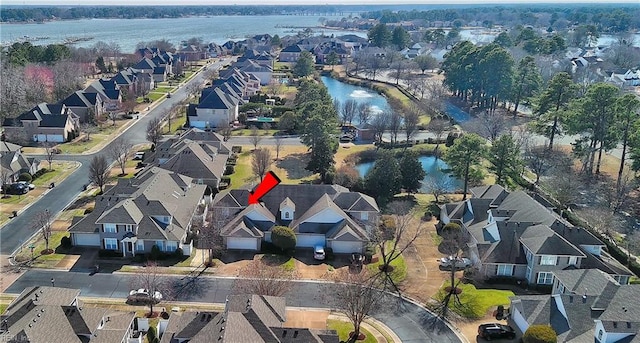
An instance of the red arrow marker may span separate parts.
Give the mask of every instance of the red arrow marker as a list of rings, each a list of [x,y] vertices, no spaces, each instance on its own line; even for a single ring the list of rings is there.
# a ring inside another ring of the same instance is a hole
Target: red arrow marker
[[[278,185],[282,181],[270,170],[265,176],[260,184],[256,188],[255,190],[249,193],[249,198],[248,200],[249,204],[257,204],[261,198]]]

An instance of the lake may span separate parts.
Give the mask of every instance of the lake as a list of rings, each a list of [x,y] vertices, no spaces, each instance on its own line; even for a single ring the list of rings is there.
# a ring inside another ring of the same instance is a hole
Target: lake
[[[283,28],[278,26],[313,27],[319,25],[321,16],[304,16],[279,15],[275,16],[219,16],[151,19],[91,19],[56,21],[46,22],[42,24],[31,23],[27,24],[0,24],[0,39],[2,43],[15,40],[27,36],[32,39],[48,37],[35,41],[31,44],[43,45],[62,42],[66,39],[72,37],[92,37],[93,39],[76,43],[74,46],[83,47],[92,46],[96,41],[115,42],[119,44],[123,53],[133,53],[138,42],[165,39],[177,46],[182,41],[194,37],[202,38],[204,43],[213,42],[221,44],[229,40],[240,40],[248,36],[268,33],[272,35],[276,34],[280,36],[293,35],[302,29]],[[336,35],[355,34],[366,38],[366,32],[322,29],[313,29],[316,34]]]
[[[329,94],[333,100],[338,100],[341,104],[348,100],[354,100],[359,104],[365,103],[369,104],[373,113],[379,113],[387,109],[388,109],[388,103],[385,97],[370,89],[369,88],[357,86],[346,83],[327,76],[322,76],[321,79],[323,83],[327,88]],[[355,124],[359,124],[358,118],[355,118]]]
[[[327,76],[322,76],[321,79],[323,83],[327,88],[332,99],[337,100],[341,103],[343,103],[347,100],[354,100],[359,103],[369,103],[374,113],[379,113],[388,108],[388,103],[385,97],[368,88],[352,85]],[[458,122],[462,122],[470,119],[470,115],[458,107],[448,102],[445,105],[446,113],[456,121]],[[355,117],[354,124],[359,124],[359,120]]]
[[[462,180],[460,180],[443,171],[449,169],[449,167],[446,162],[439,158],[437,159],[433,156],[420,156],[419,160],[427,174],[423,180],[420,191],[424,193],[429,193],[429,186],[432,182],[441,183],[444,185],[447,192],[453,192],[457,190],[462,189],[464,185]],[[374,162],[366,162],[355,165],[361,177],[364,177],[369,170],[373,167]]]

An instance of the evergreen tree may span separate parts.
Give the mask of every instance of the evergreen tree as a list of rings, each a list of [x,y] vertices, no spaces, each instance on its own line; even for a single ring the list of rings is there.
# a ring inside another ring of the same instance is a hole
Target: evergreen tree
[[[313,55],[307,51],[303,51],[300,55],[293,69],[293,73],[295,77],[305,77],[313,74],[314,70],[314,64],[315,64]]]
[[[504,185],[507,177],[510,174],[515,174],[522,162],[519,148],[511,135],[505,134],[492,142],[492,146],[489,150],[488,159],[492,165],[491,170],[496,176],[496,184]]]
[[[449,148],[445,154],[445,158],[452,170],[454,175],[464,180],[464,185],[463,200],[466,199],[469,181],[474,177],[481,173],[478,165],[486,153],[486,146],[483,138],[475,134],[466,134],[455,140],[453,145]]]
[[[380,206],[384,206],[392,200],[395,194],[399,193],[401,188],[401,178],[402,176],[398,162],[394,157],[392,153],[387,151],[382,151],[379,155],[374,165],[365,176],[365,187],[368,193],[376,198],[376,200]]]
[[[409,46],[410,42],[411,42],[411,38],[409,34],[404,28],[400,26],[396,26],[392,32],[392,34],[391,43],[399,50],[401,50]]]
[[[399,162],[399,165],[401,173],[401,186],[409,193],[417,192],[420,188],[421,182],[426,175],[423,167],[419,160],[417,152],[412,151],[406,151],[403,155]]]
[[[521,101],[522,100],[528,101],[538,90],[542,84],[542,77],[533,57],[527,56],[519,62],[515,75],[513,100],[514,104],[514,119],[517,114],[518,108]]]
[[[383,48],[387,46],[391,41],[391,33],[387,27],[384,23],[380,23],[372,27],[368,32],[368,39],[371,44],[378,47]]]
[[[538,99],[534,111],[539,117],[534,125],[537,128],[536,131],[549,138],[549,149],[553,148],[554,139],[556,135],[562,134],[562,126],[565,122],[567,118],[565,114],[569,103],[575,96],[578,89],[578,85],[574,84],[569,73],[562,72],[555,75],[551,80],[546,88]]]

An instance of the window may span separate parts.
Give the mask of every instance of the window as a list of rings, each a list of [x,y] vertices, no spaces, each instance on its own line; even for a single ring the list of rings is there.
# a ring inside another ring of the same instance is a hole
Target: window
[[[286,211],[285,214],[285,219],[289,219],[290,217],[290,215],[288,211]]]
[[[577,260],[578,260],[577,256],[570,256],[569,259],[569,265],[575,265],[577,264]]]
[[[144,241],[140,240],[139,239],[136,243],[136,251],[144,251]]]
[[[166,251],[169,252],[173,252],[178,249],[176,248],[178,247],[177,242],[173,241],[168,241],[166,244]]]
[[[497,275],[500,276],[511,276],[513,275],[514,265],[506,264],[499,264],[497,267]]]
[[[365,221],[368,220],[368,212],[362,212],[361,215],[361,220]]]
[[[540,265],[556,265],[557,263],[557,256],[549,255],[542,255],[540,261]]]
[[[565,290],[565,286],[562,284],[561,283],[558,289],[558,293],[560,294],[564,294]]]
[[[132,232],[133,230],[133,225],[126,225],[125,230],[128,232]]]
[[[537,284],[552,284],[553,278],[553,274],[550,272],[540,272],[539,271],[538,276]]]
[[[531,261],[533,256],[532,253],[528,250],[526,250],[526,258],[529,263]]]
[[[160,251],[165,251],[165,246],[164,241],[157,241],[156,240],[155,245],[157,245]]]
[[[103,226],[104,232],[113,233],[117,233],[117,231],[116,224],[103,224]]]
[[[118,250],[118,243],[117,239],[113,238],[105,238],[104,241],[104,245],[106,250]]]
[[[603,330],[601,330],[603,329],[599,330],[598,335],[598,340],[602,341],[601,340],[603,335]]]

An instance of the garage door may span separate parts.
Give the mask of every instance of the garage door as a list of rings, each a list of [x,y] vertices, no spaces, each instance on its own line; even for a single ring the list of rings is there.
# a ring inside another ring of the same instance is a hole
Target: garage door
[[[353,253],[355,252],[362,253],[362,243],[358,241],[334,241],[331,243],[334,253]]]
[[[80,234],[74,233],[72,234],[73,238],[73,244],[79,246],[96,246],[100,247],[101,243],[99,234]]]
[[[230,237],[228,238],[227,239],[227,249],[231,249],[252,250],[257,250],[257,239],[255,238],[244,238]]]
[[[48,142],[64,142],[64,138],[63,135],[55,134],[57,135],[47,135],[46,138]]]
[[[300,234],[298,235],[297,236],[297,242],[296,246],[299,247],[314,247],[318,245],[323,246],[325,246],[325,236],[320,234],[319,235],[305,234]]]
[[[47,138],[47,135],[45,134],[37,134],[36,137],[36,141],[41,142],[45,142]]]

